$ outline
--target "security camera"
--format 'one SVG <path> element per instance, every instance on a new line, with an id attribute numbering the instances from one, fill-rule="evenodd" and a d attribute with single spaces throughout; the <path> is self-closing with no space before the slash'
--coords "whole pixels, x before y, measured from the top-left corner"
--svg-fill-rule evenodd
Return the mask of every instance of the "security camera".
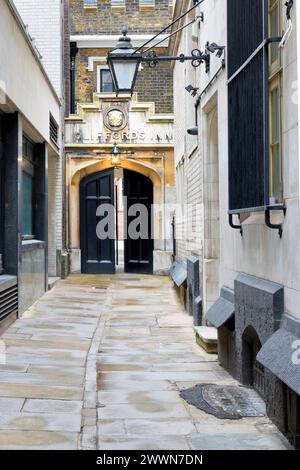
<path id="1" fill-rule="evenodd" d="M 191 127 L 193 128 L 189 128 L 187 131 L 188 134 L 190 135 L 197 136 L 199 132 L 198 131 L 198 127 Z"/>
<path id="2" fill-rule="evenodd" d="M 221 58 L 224 52 L 225 48 L 225 46 L 219 46 L 219 45 L 215 43 L 211 43 L 211 45 L 208 41 L 206 44 L 206 50 L 209 52 L 214 54 L 215 52 L 218 54 L 216 54 L 218 58 Z"/>

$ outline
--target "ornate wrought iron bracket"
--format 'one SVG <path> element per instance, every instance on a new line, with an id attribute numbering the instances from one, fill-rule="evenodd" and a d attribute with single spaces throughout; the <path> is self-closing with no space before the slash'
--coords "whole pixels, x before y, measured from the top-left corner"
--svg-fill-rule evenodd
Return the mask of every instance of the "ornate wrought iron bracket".
<path id="1" fill-rule="evenodd" d="M 231 228 L 238 230 L 240 230 L 241 237 L 242 235 L 243 237 L 243 228 L 241 224 L 240 225 L 234 224 L 233 219 L 233 214 L 231 213 L 229 213 L 229 224 Z"/>
<path id="2" fill-rule="evenodd" d="M 267 227 L 274 230 L 278 230 L 278 231 L 280 238 L 282 238 L 283 232 L 283 224 L 273 224 L 271 221 L 271 211 L 282 211 L 285 217 L 286 215 L 287 209 L 285 204 L 282 205 L 268 206 L 265 209 L 265 223 Z"/>
<path id="3" fill-rule="evenodd" d="M 182 54 L 178 56 L 159 56 L 153 51 L 146 55 L 142 57 L 142 62 L 147 64 L 148 66 L 152 68 L 157 66 L 159 62 L 166 61 L 178 61 L 182 63 L 186 61 L 190 61 L 193 67 L 197 68 L 204 63 L 206 69 L 206 73 L 209 73 L 210 69 L 210 54 L 208 51 L 202 52 L 198 49 L 191 50 L 191 55 L 189 56 Z"/>

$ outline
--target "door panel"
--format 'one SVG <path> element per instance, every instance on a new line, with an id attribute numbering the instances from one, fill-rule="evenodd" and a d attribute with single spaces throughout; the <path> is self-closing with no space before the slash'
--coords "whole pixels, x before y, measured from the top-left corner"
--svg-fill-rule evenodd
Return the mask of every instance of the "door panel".
<path id="1" fill-rule="evenodd" d="M 125 241 L 124 245 L 125 251 L 125 272 L 132 273 L 153 274 L 153 253 L 154 245 L 152 237 L 152 216 L 151 212 L 153 201 L 153 185 L 151 180 L 143 175 L 132 171 L 124 170 L 124 194 L 127 199 L 127 223 L 125 223 Z M 140 237 L 136 240 L 130 237 L 129 229 L 134 221 L 139 215 L 139 211 L 136 215 L 129 215 L 135 204 L 144 205 L 147 211 L 148 225 L 142 228 L 147 234 L 147 240 Z M 142 227 L 139 226 L 137 228 L 139 232 Z"/>
<path id="2" fill-rule="evenodd" d="M 111 233 L 110 237 L 100 239 L 97 235 L 97 225 L 107 217 L 107 212 L 102 207 L 103 211 L 100 216 L 96 214 L 104 204 L 114 205 L 114 169 L 109 170 L 94 174 L 87 177 L 81 182 L 80 189 L 80 211 L 81 243 L 82 273 L 91 274 L 110 274 L 115 273 L 115 217 L 109 218 L 109 225 L 105 226 L 105 232 Z"/>

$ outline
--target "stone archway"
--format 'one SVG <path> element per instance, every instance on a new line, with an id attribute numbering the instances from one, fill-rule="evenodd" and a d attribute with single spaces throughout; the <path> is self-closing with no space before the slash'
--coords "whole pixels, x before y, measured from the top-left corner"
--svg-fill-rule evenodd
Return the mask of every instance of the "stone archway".
<path id="1" fill-rule="evenodd" d="M 80 199 L 80 184 L 81 180 L 89 175 L 109 169 L 113 167 L 109 159 L 97 160 L 88 158 L 83 161 L 78 159 L 69 172 L 68 193 L 68 223 L 69 231 L 68 236 L 69 242 L 70 256 L 71 272 L 80 272 L 81 268 L 80 257 L 80 221 L 79 217 Z M 129 159 L 123 158 L 120 167 L 125 170 L 130 170 L 148 177 L 153 182 L 153 204 L 157 207 L 162 207 L 166 200 L 166 190 L 164 176 L 159 169 L 149 163 L 145 163 L 137 159 Z M 155 228 L 154 251 L 154 265 L 157 264 L 157 254 L 162 255 L 162 264 L 166 264 L 167 271 L 168 256 L 164 257 L 165 247 L 164 235 L 168 221 L 171 227 L 171 219 L 169 222 L 164 215 L 164 211 L 155 210 L 154 223 Z"/>

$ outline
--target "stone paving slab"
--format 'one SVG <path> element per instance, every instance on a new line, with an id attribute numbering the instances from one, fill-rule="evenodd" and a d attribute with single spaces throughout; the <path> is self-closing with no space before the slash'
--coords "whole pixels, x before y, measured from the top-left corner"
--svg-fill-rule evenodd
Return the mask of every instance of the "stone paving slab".
<path id="1" fill-rule="evenodd" d="M 189 450 L 190 448 L 184 436 L 148 436 L 144 437 L 130 436 L 113 436 L 109 437 L 100 435 L 98 438 L 98 449 L 101 450 L 180 450 Z"/>
<path id="2" fill-rule="evenodd" d="M 27 399 L 22 409 L 23 412 L 38 413 L 59 413 L 65 414 L 69 413 L 75 415 L 80 414 L 82 409 L 82 401 L 78 400 L 55 400 Z"/>
<path id="3" fill-rule="evenodd" d="M 9 328 L 2 338 L 7 344 L 6 364 L 0 364 L 0 449 L 20 449 L 149 450 L 179 450 L 221 448 L 274 449 L 290 448 L 283 437 L 266 417 L 242 419 L 238 428 L 236 423 L 219 420 L 189 405 L 180 398 L 180 390 L 202 383 L 237 384 L 218 364 L 216 355 L 209 355 L 196 345 L 191 317 L 182 308 L 168 278 L 162 277 L 118 274 L 114 276 L 75 275 L 61 281 Z"/>
<path id="4" fill-rule="evenodd" d="M 139 403 L 141 402 L 111 405 L 107 405 L 102 408 L 98 408 L 98 419 L 109 419 L 113 418 L 122 419 L 157 418 L 188 418 L 189 416 L 185 406 L 181 403 L 164 403 L 158 400 L 147 403 Z"/>
<path id="5" fill-rule="evenodd" d="M 135 450 L 139 449 L 160 450 L 177 450 L 221 448 L 230 448 L 231 436 L 233 448 L 281 449 L 289 447 L 282 436 L 266 417 L 242 419 L 239 427 L 231 421 L 218 419 L 201 411 L 190 405 L 180 398 L 180 390 L 194 386 L 200 383 L 236 384 L 235 380 L 218 364 L 216 354 L 208 354 L 196 344 L 192 319 L 182 308 L 174 294 L 170 280 L 163 278 L 163 282 L 156 284 L 157 278 L 150 278 L 148 283 L 132 276 L 129 281 L 112 279 L 110 287 L 111 308 L 105 311 L 103 319 L 105 325 L 97 356 L 98 366 L 98 415 L 97 426 L 98 450 Z"/>
<path id="6" fill-rule="evenodd" d="M 162 381 L 157 380 L 157 381 L 138 382 L 135 380 L 125 380 L 121 382 L 121 384 L 119 380 L 99 380 L 98 383 L 98 390 L 102 390 L 104 391 L 120 389 L 125 390 L 144 391 L 153 390 L 151 391 L 166 390 L 174 390 L 177 388 L 175 383 L 170 383 L 172 382 L 166 380 Z"/>
<path id="7" fill-rule="evenodd" d="M 0 397 L 0 415 L 4 412 L 8 410 L 12 412 L 16 412 L 21 411 L 22 408 L 25 402 L 25 398 L 14 398 Z"/>
<path id="8" fill-rule="evenodd" d="M 38 385 L 46 385 L 48 384 L 54 386 L 70 386 L 74 389 L 75 387 L 80 388 L 83 384 L 84 380 L 84 376 L 80 377 L 73 376 L 67 375 L 63 376 L 62 373 L 53 374 L 49 376 L 42 373 L 32 373 L 28 372 L 26 373 L 4 372 L 0 372 L 0 384 L 17 384 L 21 385 L 25 384 Z"/>
<path id="9" fill-rule="evenodd" d="M 58 450 L 77 450 L 78 448 L 79 434 L 68 432 L 56 432 L 34 431 L 27 431 L 23 430 L 15 431 L 0 431 L 0 450 Z"/>
<path id="10" fill-rule="evenodd" d="M 133 404 L 145 403 L 149 404 L 151 403 L 155 404 L 158 402 L 170 404 L 170 406 L 175 403 L 182 403 L 181 399 L 177 391 L 167 391 L 141 390 L 135 391 L 125 390 L 118 390 L 102 391 L 98 392 L 98 403 L 107 405 L 112 404 L 128 404 L 135 403 Z"/>
<path id="11" fill-rule="evenodd" d="M 201 433 L 187 437 L 192 450 L 287 450 L 288 446 L 285 440 L 281 439 L 279 433 L 273 434 L 257 435 L 240 433 L 236 434 L 220 434 L 208 435 Z"/>
<path id="12" fill-rule="evenodd" d="M 96 386 L 96 349 L 94 345 L 94 339 L 99 343 L 100 338 L 98 330 L 102 309 L 106 300 L 105 291 L 96 289 L 97 285 L 102 283 L 101 277 L 78 277 L 74 280 L 72 276 L 66 281 L 59 281 L 52 290 L 48 293 L 11 326 L 1 338 L 6 346 L 6 365 L 0 365 L 0 449 L 73 449 L 86 448 L 83 444 L 83 433 L 86 424 L 93 424 L 94 449 L 96 445 L 96 391 L 93 401 L 86 390 Z M 92 404 L 95 411 L 87 416 L 85 405 Z M 87 431 L 84 438 L 87 442 Z"/>
<path id="13" fill-rule="evenodd" d="M 63 387 L 47 386 L 32 384 L 14 384 L 1 382 L 0 385 L 0 397 L 18 397 L 33 398 L 58 399 L 73 400 L 82 399 L 83 392 L 82 392 L 81 388 L 69 387 Z"/>
<path id="14" fill-rule="evenodd" d="M 77 432 L 79 433 L 81 429 L 81 409 L 79 414 L 68 414 L 58 413 L 53 411 L 49 413 L 38 413 L 36 412 L 32 413 L 24 412 L 20 413 L 2 412 L 0 416 L 0 430 L 19 430 L 21 429 L 25 431 L 54 431 Z"/>
<path id="15" fill-rule="evenodd" d="M 157 435 L 162 436 L 186 436 L 196 432 L 196 428 L 192 420 L 193 419 L 185 419 L 178 418 L 174 419 L 141 419 L 137 420 L 135 419 L 125 420 L 124 424 L 126 431 L 129 435 L 138 436 L 153 436 Z"/>

